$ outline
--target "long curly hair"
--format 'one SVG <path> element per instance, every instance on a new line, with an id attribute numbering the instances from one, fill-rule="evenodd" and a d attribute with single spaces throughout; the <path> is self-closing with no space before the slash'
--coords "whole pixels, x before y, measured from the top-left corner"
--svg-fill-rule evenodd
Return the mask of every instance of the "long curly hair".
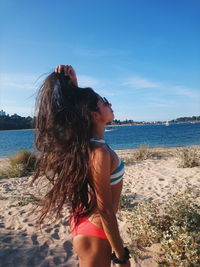
<path id="1" fill-rule="evenodd" d="M 89 214 L 96 207 L 96 198 L 94 188 L 91 177 L 91 147 L 90 142 L 92 125 L 91 112 L 98 111 L 97 104 L 100 96 L 90 88 L 82 88 L 74 86 L 69 77 L 53 72 L 46 79 L 40 89 L 36 101 L 36 126 L 37 130 L 35 136 L 35 144 L 36 148 L 40 153 L 35 172 L 33 177 L 32 184 L 37 178 L 46 177 L 52 185 L 50 190 L 39 203 L 40 211 L 39 223 L 43 222 L 48 213 L 54 212 L 56 220 L 61 217 L 63 207 L 67 206 L 70 212 L 75 217 L 75 223 L 77 223 L 79 218 Z"/>

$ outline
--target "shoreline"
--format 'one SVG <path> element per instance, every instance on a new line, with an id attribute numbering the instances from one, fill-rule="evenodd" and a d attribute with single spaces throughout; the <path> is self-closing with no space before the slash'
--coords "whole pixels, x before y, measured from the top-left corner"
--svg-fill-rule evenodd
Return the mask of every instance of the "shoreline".
<path id="1" fill-rule="evenodd" d="M 149 122 L 144 123 L 140 123 L 126 124 L 116 124 L 106 125 L 106 127 L 112 127 L 127 126 L 137 126 L 152 125 L 160 125 L 167 126 L 165 125 L 166 121 L 165 121 L 161 123 L 147 123 Z M 168 126 L 174 124 L 190 123 L 200 123 L 200 121 L 190 121 L 186 122 L 174 122 L 170 123 L 170 121 Z"/>
<path id="2" fill-rule="evenodd" d="M 143 146 L 150 150 L 157 150 L 155 149 L 162 150 L 160 149 L 165 150 L 175 149 L 182 148 L 186 148 L 199 147 L 200 149 L 200 144 L 196 145 L 187 145 L 183 146 L 185 145 L 180 146 L 182 145 L 178 146 L 164 146 L 150 147 L 146 145 Z M 116 151 L 132 151 L 136 150 L 142 146 L 144 145 L 141 145 L 135 148 L 118 149 L 113 149 Z"/>
<path id="3" fill-rule="evenodd" d="M 147 123 L 149 122 L 144 123 L 140 123 L 126 124 L 115 124 L 107 125 L 106 124 L 105 129 L 108 127 L 113 127 L 128 126 L 138 126 L 153 125 L 161 125 L 165 126 L 165 122 L 167 121 L 165 121 L 161 123 Z M 34 128 L 29 128 L 27 129 L 14 129 L 4 130 L 0 130 L 0 132 L 3 131 L 16 131 L 31 130 L 38 130 Z M 186 122 L 175 122 L 169 123 L 169 125 L 174 124 L 190 123 L 200 123 L 200 121 L 190 121 Z"/>
<path id="4" fill-rule="evenodd" d="M 0 132 L 3 131 L 1 132 L 6 131 L 18 131 L 31 130 L 37 130 L 35 129 L 31 129 L 33 128 L 29 129 L 14 129 L 4 130 L 0 130 Z"/>
<path id="5" fill-rule="evenodd" d="M 183 148 L 197 148 L 199 147 L 200 149 L 200 144 L 198 145 L 194 145 L 178 146 L 165 146 L 151 147 L 145 146 L 148 150 L 152 151 L 153 150 L 165 150 L 165 151 L 169 150 L 173 150 Z M 113 150 L 120 153 L 121 152 L 123 153 L 128 152 L 132 152 L 136 151 L 140 146 L 141 148 L 141 144 L 139 147 L 133 148 L 119 149 L 115 149 Z M 12 152 L 14 153 L 10 156 L 2 156 L 0 154 L 0 165 L 2 161 L 7 160 L 11 157 L 17 153 L 18 152 Z M 35 152 L 34 150 L 33 152 Z"/>

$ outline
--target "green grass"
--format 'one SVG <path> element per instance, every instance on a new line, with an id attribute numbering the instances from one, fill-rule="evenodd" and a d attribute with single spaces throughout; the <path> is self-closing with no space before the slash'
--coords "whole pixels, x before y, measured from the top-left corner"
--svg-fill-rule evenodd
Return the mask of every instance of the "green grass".
<path id="1" fill-rule="evenodd" d="M 19 199 L 18 204 L 20 206 L 24 206 L 30 204 L 28 203 L 33 203 L 38 201 L 39 199 L 38 200 L 35 196 L 31 195 L 29 196 L 23 196 Z"/>

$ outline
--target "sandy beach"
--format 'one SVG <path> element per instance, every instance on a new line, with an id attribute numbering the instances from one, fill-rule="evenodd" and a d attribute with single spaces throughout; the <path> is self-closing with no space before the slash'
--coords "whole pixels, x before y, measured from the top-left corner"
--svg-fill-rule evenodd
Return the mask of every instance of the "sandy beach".
<path id="1" fill-rule="evenodd" d="M 47 266 L 78 266 L 77 258 L 73 251 L 67 213 L 60 221 L 53 225 L 47 224 L 41 229 L 35 225 L 35 215 L 30 213 L 35 205 L 35 201 L 43 195 L 48 187 L 43 183 L 38 183 L 31 187 L 30 186 L 31 177 L 24 177 L 22 178 L 7 178 L 0 179 L 0 266 L 4 267 L 19 266 L 29 266 L 33 267 L 40 266 L 44 267 Z M 177 148 L 161 148 L 153 151 L 164 151 L 161 157 L 150 158 L 146 160 L 134 162 L 126 164 L 126 173 L 124 179 L 123 195 L 130 196 L 134 205 L 142 202 L 160 200 L 162 203 L 167 201 L 171 193 L 182 192 L 189 186 L 193 186 L 200 187 L 200 167 L 186 168 L 178 168 L 179 160 L 174 152 Z M 131 266 L 152 267 L 158 266 L 154 257 L 157 248 L 156 244 L 148 249 L 148 258 L 140 259 L 137 263 L 131 258 Z M 119 226 L 122 237 L 124 241 L 128 242 L 129 237 L 127 231 L 126 218 L 118 215 Z M 116 151 L 124 159 L 130 158 L 135 150 Z M 0 160 L 0 167 L 4 166 L 9 163 L 6 158 Z"/>

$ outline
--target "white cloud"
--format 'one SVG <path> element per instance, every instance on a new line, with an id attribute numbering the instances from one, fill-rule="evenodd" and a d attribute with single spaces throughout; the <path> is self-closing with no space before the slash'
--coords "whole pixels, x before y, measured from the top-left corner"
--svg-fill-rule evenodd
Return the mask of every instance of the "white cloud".
<path id="1" fill-rule="evenodd" d="M 126 85 L 134 88 L 135 89 L 157 89 L 157 88 L 161 89 L 163 93 L 171 94 L 172 96 L 174 95 L 178 95 L 187 97 L 192 98 L 200 98 L 200 90 L 195 89 L 182 86 L 183 85 L 171 85 L 167 84 L 164 82 L 153 81 L 147 78 L 139 76 L 131 76 L 133 77 L 129 77 L 126 81 L 122 83 L 122 85 Z"/>
<path id="2" fill-rule="evenodd" d="M 100 85 L 101 83 L 101 81 L 93 77 L 85 75 L 77 75 L 78 83 L 80 87 L 92 87 L 92 88 Z"/>
<path id="3" fill-rule="evenodd" d="M 4 73 L 0 74 L 0 85 L 2 89 L 9 88 L 17 88 L 31 90 L 35 88 L 36 87 L 36 83 L 38 79 L 38 77 L 34 75 L 28 74 L 17 74 L 7 73 Z"/>
<path id="4" fill-rule="evenodd" d="M 102 79 L 98 79 L 94 77 L 85 75 L 77 75 L 78 83 L 80 87 L 90 87 L 96 91 L 99 94 L 103 96 L 115 96 L 120 93 L 115 91 L 113 91 L 112 88 L 116 86 L 110 81 Z"/>
<path id="5" fill-rule="evenodd" d="M 169 107 L 167 108 L 172 107 L 175 105 L 176 105 L 177 102 L 174 100 L 170 98 L 164 99 L 166 98 L 155 96 L 151 97 L 148 97 L 146 101 L 146 103 L 148 106 L 155 107 L 162 107 L 160 108 Z"/>
<path id="6" fill-rule="evenodd" d="M 184 96 L 191 98 L 200 98 L 200 90 L 196 90 L 181 86 L 173 86 L 169 88 L 171 89 L 169 90 L 173 91 L 173 93 Z"/>
<path id="7" fill-rule="evenodd" d="M 157 82 L 150 81 L 149 79 L 137 76 L 131 76 L 133 77 L 129 77 L 126 82 L 125 82 L 121 85 L 127 85 L 133 87 L 137 89 L 148 88 L 156 88 L 160 86 L 161 86 L 161 84 Z"/>

